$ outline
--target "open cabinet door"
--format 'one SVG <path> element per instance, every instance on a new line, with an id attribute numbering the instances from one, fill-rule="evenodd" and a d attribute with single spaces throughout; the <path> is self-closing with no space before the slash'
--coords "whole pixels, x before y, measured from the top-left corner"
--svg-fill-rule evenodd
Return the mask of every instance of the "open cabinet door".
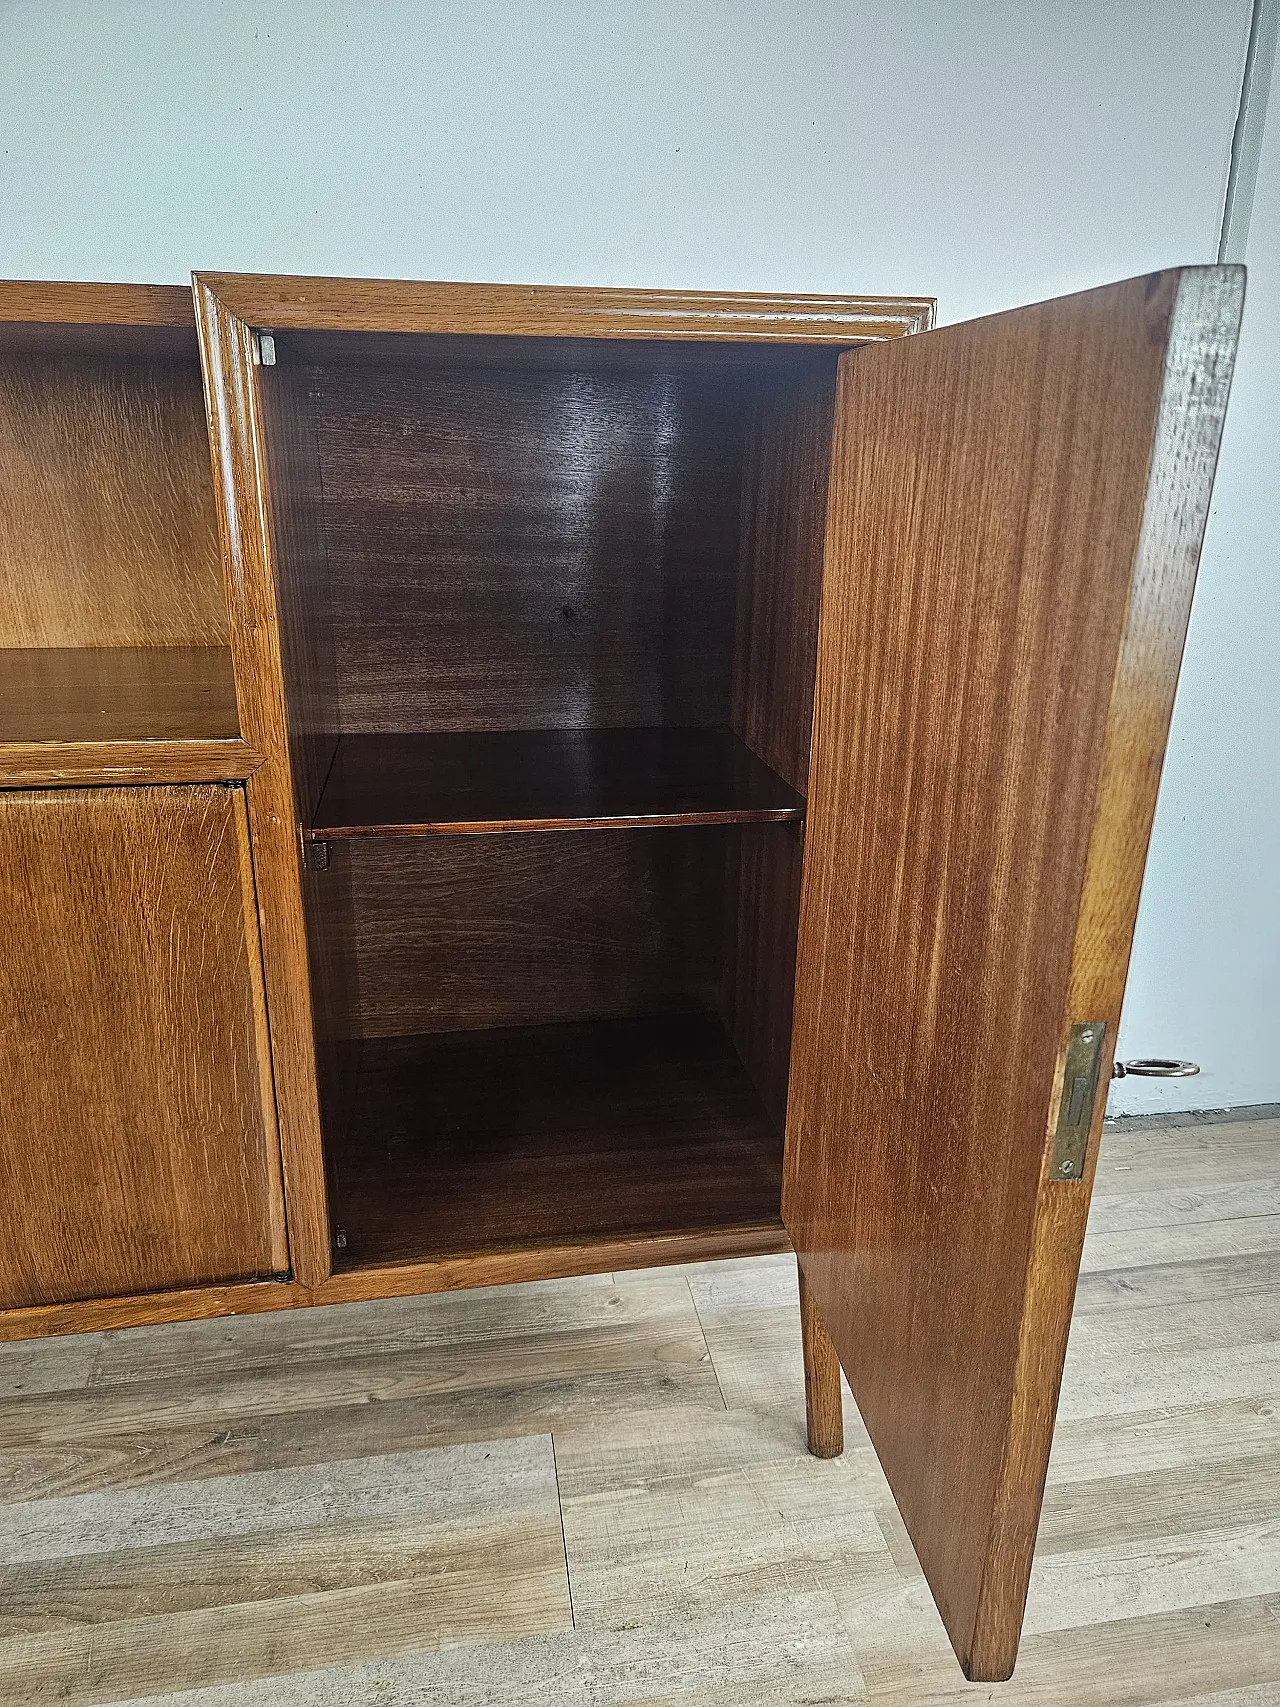
<path id="1" fill-rule="evenodd" d="M 842 356 L 837 394 L 801 915 L 783 1210 L 811 1296 L 829 1330 L 962 1665 L 975 1681 L 1007 1678 L 1016 1656 L 1136 908 L 1230 379 L 1243 293 L 1243 269 L 1206 267 L 1164 273 Z"/>

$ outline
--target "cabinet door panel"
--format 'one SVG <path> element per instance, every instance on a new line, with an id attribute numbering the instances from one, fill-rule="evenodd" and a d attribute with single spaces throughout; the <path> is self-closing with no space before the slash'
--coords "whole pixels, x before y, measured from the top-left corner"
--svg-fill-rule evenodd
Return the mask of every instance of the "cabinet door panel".
<path id="1" fill-rule="evenodd" d="M 1231 371 L 1243 289 L 1241 269 L 1197 268 L 1141 279 L 841 357 L 827 535 L 788 1118 L 783 1214 L 961 1661 L 975 1680 L 1008 1676 L 1017 1647 L 1139 889 Z M 1095 1079 L 1066 1063 L 1072 1025 L 1105 1028 Z M 1088 1139 L 1064 1174 L 1054 1138 Z"/>
<path id="2" fill-rule="evenodd" d="M 284 1219 L 243 791 L 205 785 L 5 793 L 0 796 L 0 910 L 5 922 L 0 951 L 0 1195 L 7 1225 L 0 1249 L 0 1307 L 90 1298 L 284 1271 Z"/>

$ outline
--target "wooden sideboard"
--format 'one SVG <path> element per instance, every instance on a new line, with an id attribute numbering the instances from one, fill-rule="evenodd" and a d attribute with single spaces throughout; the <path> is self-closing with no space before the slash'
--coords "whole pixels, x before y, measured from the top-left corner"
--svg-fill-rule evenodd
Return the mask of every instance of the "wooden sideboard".
<path id="1" fill-rule="evenodd" d="M 1240 268 L 1178 269 L 933 333 L 928 300 L 745 296 L 198 275 L 191 295 L 150 286 L 0 286 L 0 881 L 7 904 L 0 1181 L 20 1229 L 0 1255 L 0 1335 L 18 1337 L 789 1249 L 798 1252 L 811 1450 L 839 1453 L 843 1365 L 966 1674 L 1007 1677 L 1017 1648 L 1128 954 L 1243 303 Z"/>

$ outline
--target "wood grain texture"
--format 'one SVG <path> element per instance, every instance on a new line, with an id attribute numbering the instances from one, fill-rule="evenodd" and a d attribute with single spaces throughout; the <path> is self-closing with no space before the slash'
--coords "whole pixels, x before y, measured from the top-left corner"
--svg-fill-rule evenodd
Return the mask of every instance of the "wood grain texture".
<path id="1" fill-rule="evenodd" d="M 722 967 L 721 906 L 726 832 L 714 828 L 599 831 L 586 835 L 517 834 L 485 838 L 394 838 L 331 844 L 331 860 L 349 849 L 357 999 L 355 1035 L 373 1037 L 635 1016 L 667 1011 L 713 1011 Z"/>
<path id="2" fill-rule="evenodd" d="M 49 325 L 112 327 L 174 327 L 190 331 L 193 326 L 192 296 L 189 286 L 0 280 L 0 323 L 31 323 Z"/>
<path id="3" fill-rule="evenodd" d="M 146 347 L 128 352 L 0 353 L 0 645 L 7 647 L 139 646 L 216 646 L 226 643 L 227 627 L 197 352 L 193 333 L 184 333 L 185 353 L 180 359 Z"/>
<path id="4" fill-rule="evenodd" d="M 327 848 L 324 869 L 303 869 L 302 882 L 308 944 L 320 1108 L 325 1140 L 326 1178 L 331 1187 L 333 1147 L 340 1143 L 352 1111 L 359 1052 L 359 981 L 351 864 L 346 843 L 338 841 Z"/>
<path id="5" fill-rule="evenodd" d="M 254 367 L 264 456 L 258 472 L 266 502 L 290 772 L 293 780 L 295 832 L 300 834 L 315 816 L 338 743 L 339 709 L 316 415 L 319 393 L 301 370 L 280 364 Z M 329 873 L 300 871 L 319 1106 L 325 1140 L 326 1181 L 331 1177 L 331 1151 L 348 1117 L 353 1089 L 356 986 L 350 877 L 344 862 Z M 296 882 L 297 862 L 277 863 L 275 901 L 293 911 L 279 887 Z"/>
<path id="6" fill-rule="evenodd" d="M 0 783 L 9 786 L 240 780 L 256 769 L 261 757 L 240 738 L 231 655 L 227 647 L 78 647 L 0 650 Z"/>
<path id="7" fill-rule="evenodd" d="M 261 755 L 240 739 L 210 741 L 186 740 L 179 742 L 117 741 L 5 743 L 0 749 L 0 786 L 15 788 L 69 786 L 155 784 L 210 781 L 236 781 L 248 778 L 261 762 Z"/>
<path id="8" fill-rule="evenodd" d="M 228 647 L 87 646 L 70 648 L 0 649 L 0 765 L 9 743 L 168 742 L 230 740 L 239 735 L 232 658 Z"/>
<path id="9" fill-rule="evenodd" d="M 452 913 L 432 912 L 407 855 L 379 864 L 350 856 L 351 922 L 328 903 L 321 872 L 302 889 L 299 850 L 341 726 L 352 733 L 725 723 L 730 707 L 744 423 L 761 383 L 779 379 L 778 346 L 896 335 L 927 317 L 928 304 L 533 293 L 424 287 L 210 278 L 197 280 L 196 298 L 218 481 L 242 732 L 264 761 L 248 785 L 280 1103 L 293 1262 L 304 1287 L 321 1284 L 329 1266 L 316 1070 L 345 1032 L 369 1035 L 711 1007 L 720 973 L 721 907 L 707 898 L 710 872 L 723 882 L 723 838 L 678 844 L 656 857 L 639 841 L 625 857 L 639 884 L 607 921 L 598 905 L 622 867 L 601 834 L 591 849 L 595 869 L 554 915 L 553 895 L 522 880 L 520 848 L 510 870 L 488 872 L 478 855 L 431 894 L 452 893 Z M 317 337 L 333 326 L 379 337 L 399 332 L 590 340 L 657 336 L 672 356 L 565 365 L 569 347 L 522 367 L 486 360 L 365 362 L 326 357 Z M 253 325 L 283 331 L 272 367 L 257 367 Z M 726 356 L 711 363 L 688 352 L 697 341 L 725 342 Z M 302 297 L 294 317 L 273 312 L 280 293 Z M 354 976 L 330 977 L 351 939 Z M 540 936 L 550 951 L 539 959 L 521 948 Z M 756 339 L 770 346 L 758 362 L 744 356 Z"/>
<path id="10" fill-rule="evenodd" d="M 822 1463 L 806 1454 L 794 1258 L 782 1258 L 183 1324 L 156 1331 L 9 1346 L 0 1351 L 0 1531 L 6 1539 L 0 1665 L 11 1696 L 177 1701 L 200 1686 L 212 1707 L 406 1700 L 442 1707 L 508 1707 L 543 1699 L 578 1707 L 632 1707 L 638 1698 L 697 1707 L 801 1707 L 818 1701 L 908 1707 L 965 1707 L 978 1693 L 962 1677 L 854 1407 L 843 1459 Z M 1121 1253 L 1136 1294 L 1114 1293 L 1074 1326 L 1019 1670 L 994 1696 L 1011 1707 L 1273 1707 L 1280 1685 L 1273 1516 L 1279 1364 L 1257 1332 L 1277 1291 L 1215 1292 L 1213 1321 L 1144 1303 L 1150 1266 L 1177 1268 L 1190 1295 L 1246 1227 L 1204 1200 L 1197 1223 L 1185 1218 L 1189 1195 L 1278 1189 L 1279 1121 L 1246 1136 L 1237 1122 L 1105 1131 L 1093 1205 L 1142 1221 Z M 562 1544 L 576 1628 L 564 1624 L 563 1575 L 556 1630 L 523 1635 L 523 1620 L 558 1605 L 545 1595 Z M 1118 1236 L 1090 1229 L 1085 1267 L 1109 1270 Z M 452 1617 L 456 1642 L 431 1646 Z M 351 1606 L 372 1612 L 352 1631 Z"/>
<path id="11" fill-rule="evenodd" d="M 731 725 L 737 734 L 802 795 L 807 789 L 835 383 L 835 361 L 823 353 L 762 384 L 749 425 L 743 477 Z M 802 863 L 802 836 L 746 835 L 731 839 L 726 879 L 726 956 L 721 1009 L 739 1052 L 775 1120 L 785 1121 Z"/>
<path id="12" fill-rule="evenodd" d="M 41 1612 L 18 1618 L 5 1645 L 5 1677 L 18 1700 L 49 1687 L 65 1701 L 87 1704 L 102 1699 L 97 1679 L 110 1676 L 112 1693 L 161 1694 L 174 1681 L 172 1653 L 134 1644 L 130 1624 L 151 1606 L 161 1609 L 182 1655 L 186 1681 L 262 1680 L 270 1671 L 299 1668 L 336 1618 L 345 1626 L 344 1647 L 351 1660 L 389 1649 L 418 1654 L 457 1642 L 569 1628 L 571 1621 L 551 1443 L 546 1434 L 498 1443 L 467 1443 L 433 1453 L 386 1454 L 356 1478 L 349 1474 L 345 1501 L 304 1469 L 278 1476 L 249 1475 L 191 1487 L 178 1511 L 167 1489 L 155 1501 L 159 1526 L 174 1535 L 166 1550 L 107 1546 L 108 1533 L 89 1538 L 75 1565 L 55 1557 L 17 1560 L 5 1575 L 44 1585 Z M 90 1623 L 62 1617 L 66 1580 L 78 1571 L 86 1588 L 95 1583 L 103 1617 Z M 258 1589 L 232 1600 L 215 1585 L 240 1574 L 258 1579 Z M 145 1507 L 135 1508 L 138 1539 L 154 1536 Z M 71 1526 L 97 1502 L 64 1507 Z M 116 1553 L 117 1587 L 109 1583 L 108 1553 Z"/>
<path id="13" fill-rule="evenodd" d="M 724 899 L 724 954 L 719 1007 L 737 1050 L 771 1114 L 780 1126 L 785 1124 L 788 1089 L 798 921 L 803 864 L 803 824 L 776 827 L 748 827 L 728 833 Z"/>
<path id="14" fill-rule="evenodd" d="M 1094 1163 L 1081 1182 L 1049 1184 L 1047 1170 L 1069 1023 L 1117 1020 L 1146 845 L 1225 403 L 1243 287 L 1239 268 L 1157 275 L 844 358 L 838 390 L 800 941 L 783 1215 L 967 1675 L 1005 1678 L 1014 1662 Z"/>
<path id="15" fill-rule="evenodd" d="M 313 823 L 311 836 L 326 839 L 358 835 L 484 833 L 797 821 L 803 814 L 803 800 L 728 730 L 655 728 L 342 736 Z"/>
<path id="16" fill-rule="evenodd" d="M 394 332 L 289 330 L 273 334 L 277 362 L 323 371 L 339 369 L 391 369 L 407 374 L 424 370 L 492 370 L 610 376 L 617 385 L 626 376 L 651 376 L 657 371 L 687 378 L 717 376 L 726 387 L 748 377 L 756 381 L 787 374 L 813 362 L 830 365 L 832 381 L 840 346 L 819 350 L 782 339 L 762 341 L 689 340 L 675 336 L 661 339 L 564 336 L 457 335 L 430 331 Z"/>
<path id="17" fill-rule="evenodd" d="M 330 1270 L 329 1232 L 313 1009 L 303 897 L 300 795 L 309 806 L 318 771 L 317 743 L 322 717 L 304 714 L 314 703 L 304 688 L 296 710 L 298 736 L 292 730 L 285 685 L 291 671 L 304 671 L 313 652 L 297 641 L 307 634 L 305 599 L 291 596 L 297 578 L 319 571 L 304 549 L 314 537 L 305 420 L 289 423 L 289 412 L 304 402 L 287 388 L 274 394 L 265 421 L 252 333 L 205 288 L 198 288 L 196 302 L 242 735 L 264 759 L 246 785 L 254 860 L 288 1212 L 290 1261 L 295 1275 L 306 1286 L 321 1281 Z M 301 491 L 268 489 L 266 471 L 272 456 L 275 468 L 296 466 L 304 475 Z M 283 613 L 276 576 L 285 588 Z"/>
<path id="18" fill-rule="evenodd" d="M 1066 1019 L 1103 1016 L 1112 1042 L 1101 1071 L 1109 1077 L 1157 794 L 1218 456 L 1244 299 L 1244 268 L 1190 268 L 1180 274 L 1168 322 L 1167 349 L 1138 537 L 1107 714 L 1065 1001 Z M 1061 1192 L 1048 1181 L 1049 1147 L 1042 1158 L 1014 1380 L 1008 1444 L 996 1495 L 988 1566 L 972 1648 L 978 1673 L 1011 1665 L 1026 1596 L 1024 1565 L 1033 1549 L 1088 1208 L 1089 1179 Z M 1053 1133 L 1061 1097 L 1067 1027 L 1064 1023 L 1046 1131 Z M 1105 1089 L 1094 1111 L 1089 1168 L 1096 1168 L 1098 1137 L 1106 1105 Z"/>
<path id="19" fill-rule="evenodd" d="M 826 1459 L 840 1456 L 844 1448 L 843 1403 L 840 1365 L 835 1346 L 810 1292 L 802 1267 L 797 1265 L 805 1392 L 807 1446 L 811 1455 Z"/>
<path id="20" fill-rule="evenodd" d="M 12 1212 L 0 1259 L 0 1301 L 13 1307 L 271 1273 L 286 1266 L 282 1196 L 247 844 L 240 839 L 243 799 L 237 790 L 206 788 L 8 793 L 0 800 L 0 857 L 8 945 L 0 970 L 6 1112 L 0 1161 L 4 1197 Z"/>
<path id="21" fill-rule="evenodd" d="M 802 794 L 807 788 L 817 654 L 837 361 L 825 355 L 811 357 L 784 375 L 771 377 L 762 385 L 750 420 L 743 473 L 731 727 L 753 750 Z"/>
<path id="22" fill-rule="evenodd" d="M 328 544 L 322 510 L 322 479 L 316 418 L 319 396 L 304 374 L 287 366 L 254 367 L 263 455 L 261 477 L 267 502 L 290 761 L 294 779 L 298 823 L 310 824 L 334 755 L 339 732 L 339 709 L 330 603 Z"/>
<path id="23" fill-rule="evenodd" d="M 364 332 L 414 332 L 531 337 L 753 340 L 848 345 L 866 339 L 899 337 L 932 324 L 934 299 L 712 293 L 354 279 L 200 272 L 195 284 L 214 293 L 233 315 L 255 327 Z"/>
<path id="24" fill-rule="evenodd" d="M 720 724 L 728 722 L 743 422 L 755 381 L 752 373 L 664 372 L 659 364 L 645 372 L 502 369 L 308 369 L 316 391 L 342 727 L 348 733 Z"/>
<path id="25" fill-rule="evenodd" d="M 714 1018 L 672 1018 L 508 1029 L 365 1042 L 355 1112 L 335 1168 L 335 1213 L 347 1240 L 340 1268 L 689 1231 L 778 1226 L 782 1142 Z"/>
<path id="26" fill-rule="evenodd" d="M 612 1271 L 637 1271 L 791 1252 L 791 1243 L 779 1218 L 758 1224 L 577 1240 L 372 1267 L 335 1273 L 314 1288 L 287 1280 L 194 1288 L 0 1311 L 0 1344 L 56 1336 L 205 1321 L 477 1289 L 607 1275 Z"/>

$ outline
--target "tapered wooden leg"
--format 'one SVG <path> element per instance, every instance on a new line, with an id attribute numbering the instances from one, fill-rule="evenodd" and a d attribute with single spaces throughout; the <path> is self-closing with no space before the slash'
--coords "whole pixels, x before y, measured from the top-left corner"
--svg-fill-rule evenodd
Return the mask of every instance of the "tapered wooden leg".
<path id="1" fill-rule="evenodd" d="M 838 1457 L 843 1451 L 843 1414 L 840 1365 L 834 1345 L 808 1289 L 803 1272 L 798 1266 L 799 1290 L 805 1378 L 808 1450 L 818 1458 Z"/>

